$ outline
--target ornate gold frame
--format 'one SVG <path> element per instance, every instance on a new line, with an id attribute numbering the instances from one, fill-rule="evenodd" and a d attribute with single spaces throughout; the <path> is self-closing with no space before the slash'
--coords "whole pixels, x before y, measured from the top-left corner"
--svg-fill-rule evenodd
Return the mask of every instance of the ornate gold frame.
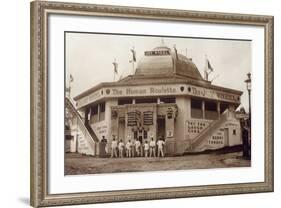
<path id="1" fill-rule="evenodd" d="M 273 87 L 273 16 L 266 16 L 242 14 L 234 14 L 206 12 L 143 8 L 84 4 L 35 1 L 31 3 L 31 149 L 31 205 L 35 207 L 59 205 L 70 205 L 92 203 L 98 203 L 128 201 L 160 199 L 188 197 L 248 193 L 265 192 L 269 192 L 273 191 Z M 117 191 L 98 192 L 67 194 L 48 194 L 47 150 L 48 136 L 48 99 L 47 44 L 47 15 L 55 13 L 76 15 L 103 16 L 133 18 L 143 18 L 153 20 L 159 19 L 163 20 L 184 21 L 193 22 L 250 25 L 255 25 L 265 27 L 265 96 L 265 157 L 265 178 L 264 182 L 254 183 L 214 185 L 149 189 Z"/>

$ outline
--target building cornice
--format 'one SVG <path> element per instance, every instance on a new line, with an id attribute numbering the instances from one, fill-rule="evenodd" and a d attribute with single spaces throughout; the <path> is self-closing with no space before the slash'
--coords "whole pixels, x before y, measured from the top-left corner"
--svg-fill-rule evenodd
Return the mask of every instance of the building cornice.
<path id="1" fill-rule="evenodd" d="M 181 76 L 177 75 L 170 77 L 172 76 L 154 76 L 156 75 L 149 76 L 145 76 L 129 75 L 123 79 L 116 82 L 103 82 L 89 89 L 74 97 L 75 102 L 76 101 L 102 88 L 107 87 L 117 87 L 138 86 L 168 84 L 190 84 L 196 86 L 225 92 L 235 94 L 240 96 L 243 92 L 241 91 L 223 87 L 214 85 L 211 84 L 211 82 L 203 80 L 198 80 Z"/>

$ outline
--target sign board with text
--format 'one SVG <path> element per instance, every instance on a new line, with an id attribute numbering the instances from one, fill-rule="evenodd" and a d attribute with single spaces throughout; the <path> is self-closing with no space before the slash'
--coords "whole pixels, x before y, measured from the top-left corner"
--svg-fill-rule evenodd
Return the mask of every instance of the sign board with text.
<path id="1" fill-rule="evenodd" d="M 152 96 L 172 96 L 187 95 L 221 101 L 236 103 L 240 103 L 240 96 L 237 94 L 206 88 L 191 85 L 183 84 L 169 84 L 167 85 L 154 85 L 132 86 L 123 86 L 105 87 L 98 90 L 82 98 L 77 101 L 77 107 L 80 108 L 94 102 L 98 101 L 99 99 L 106 98 L 132 97 L 132 98 Z"/>

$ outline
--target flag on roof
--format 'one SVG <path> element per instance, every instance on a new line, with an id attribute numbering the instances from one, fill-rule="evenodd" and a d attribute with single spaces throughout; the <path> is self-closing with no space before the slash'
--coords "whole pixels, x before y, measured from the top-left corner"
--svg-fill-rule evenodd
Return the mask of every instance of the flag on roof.
<path id="1" fill-rule="evenodd" d="M 132 55 L 133 55 L 132 60 L 134 62 L 136 62 L 136 51 L 133 49 L 135 48 L 131 49 Z"/>
<path id="2" fill-rule="evenodd" d="M 112 63 L 114 67 L 114 73 L 118 74 L 118 63 L 115 61 Z"/>
<path id="3" fill-rule="evenodd" d="M 209 60 L 207 58 L 207 68 L 212 71 L 214 71 L 213 67 L 211 65 Z"/>
<path id="4" fill-rule="evenodd" d="M 73 82 L 74 80 L 73 76 L 72 75 L 71 73 L 70 76 L 70 82 Z"/>

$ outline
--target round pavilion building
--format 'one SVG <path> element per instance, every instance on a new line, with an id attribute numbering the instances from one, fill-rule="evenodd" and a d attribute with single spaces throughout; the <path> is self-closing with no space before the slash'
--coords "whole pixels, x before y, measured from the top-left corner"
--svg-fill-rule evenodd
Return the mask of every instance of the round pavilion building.
<path id="1" fill-rule="evenodd" d="M 235 115 L 235 110 L 240 104 L 241 91 L 213 85 L 210 81 L 204 80 L 192 59 L 173 51 L 167 47 L 163 46 L 146 51 L 138 63 L 134 74 L 115 82 L 103 82 L 74 97 L 76 107 L 68 100 L 68 106 L 76 116 L 74 118 L 72 132 L 73 137 L 71 141 L 70 150 L 92 155 L 102 155 L 102 141 L 110 144 L 113 138 L 126 142 L 130 140 L 148 141 L 152 138 L 157 139 L 161 138 L 166 141 L 166 155 L 180 155 L 187 152 L 198 152 L 242 144 L 240 124 Z M 106 146 L 106 151 L 110 152 L 110 145 Z"/>

